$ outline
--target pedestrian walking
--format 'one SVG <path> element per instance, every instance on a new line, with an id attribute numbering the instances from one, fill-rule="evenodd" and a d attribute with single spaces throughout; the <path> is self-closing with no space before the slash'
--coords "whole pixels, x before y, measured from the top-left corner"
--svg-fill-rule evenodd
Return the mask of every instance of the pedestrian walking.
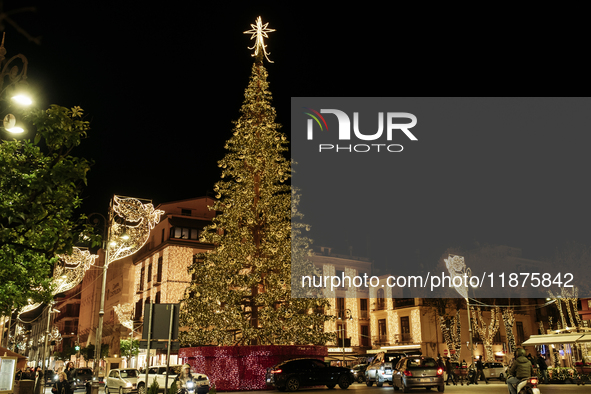
<path id="1" fill-rule="evenodd" d="M 544 381 L 544 384 L 548 384 L 548 371 L 546 361 L 543 355 L 539 354 L 538 357 L 537 362 L 539 371 L 541 376 Z"/>
<path id="2" fill-rule="evenodd" d="M 449 385 L 450 378 L 454 385 L 457 385 L 456 381 L 457 379 L 449 357 L 446 357 L 445 361 L 445 365 L 447 374 L 446 385 Z"/>
<path id="3" fill-rule="evenodd" d="M 482 356 L 479 356 L 477 361 L 476 364 L 476 372 L 473 383 L 477 385 L 478 383 L 479 378 L 483 380 L 488 384 L 490 384 L 489 383 L 486 377 L 483 372 L 484 366 L 482 362 Z"/>
<path id="4" fill-rule="evenodd" d="M 60 372 L 58 375 L 58 381 L 54 383 L 52 389 L 52 393 L 57 394 L 72 394 L 72 390 L 68 381 L 67 380 L 67 376 L 65 372 Z"/>

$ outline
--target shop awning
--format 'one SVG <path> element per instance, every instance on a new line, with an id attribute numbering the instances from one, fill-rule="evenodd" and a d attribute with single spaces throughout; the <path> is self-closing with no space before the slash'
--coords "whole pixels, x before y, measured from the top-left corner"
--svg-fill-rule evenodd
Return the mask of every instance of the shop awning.
<path id="1" fill-rule="evenodd" d="M 578 343 L 585 342 L 591 342 L 591 334 L 586 334 L 577 340 Z"/>
<path id="2" fill-rule="evenodd" d="M 584 336 L 581 332 L 577 334 L 560 334 L 552 335 L 554 334 L 542 335 L 533 335 L 526 341 L 521 344 L 527 346 L 537 345 L 552 344 L 556 344 L 573 343 L 578 342 L 579 339 Z M 591 338 L 588 339 L 591 341 Z"/>

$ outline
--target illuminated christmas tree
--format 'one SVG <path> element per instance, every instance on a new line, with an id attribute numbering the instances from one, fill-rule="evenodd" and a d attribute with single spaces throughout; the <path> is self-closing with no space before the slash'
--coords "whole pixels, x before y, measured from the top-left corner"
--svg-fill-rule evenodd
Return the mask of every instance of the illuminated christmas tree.
<path id="1" fill-rule="evenodd" d="M 268 55 L 263 40 L 271 30 L 258 19 L 251 32 L 255 40 L 255 58 L 240 117 L 234 124 L 233 135 L 226 143 L 227 154 L 218 164 L 222 171 L 221 179 L 214 187 L 217 200 L 213 208 L 218 212 L 211 225 L 205 228 L 201 240 L 216 245 L 211 252 L 197 256 L 190 268 L 193 278 L 181 307 L 181 325 L 190 329 L 181 333 L 181 344 L 186 345 L 263 345 L 324 344 L 335 335 L 323 332 L 324 321 L 331 319 L 321 312 L 329 303 L 325 300 L 311 298 L 291 298 L 291 256 L 293 243 L 297 258 L 302 259 L 305 267 L 311 268 L 311 263 L 305 261 L 307 240 L 298 234 L 303 224 L 292 224 L 291 219 L 297 216 L 297 196 L 286 183 L 291 175 L 291 163 L 283 156 L 288 149 L 287 137 L 279 131 L 280 125 L 275 122 L 276 113 L 271 104 L 271 94 L 268 89 L 267 72 L 262 62 Z"/>

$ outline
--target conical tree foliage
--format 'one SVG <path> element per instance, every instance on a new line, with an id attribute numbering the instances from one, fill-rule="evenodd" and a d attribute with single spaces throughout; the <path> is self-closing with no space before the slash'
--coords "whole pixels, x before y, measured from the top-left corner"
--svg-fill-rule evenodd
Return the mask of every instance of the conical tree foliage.
<path id="1" fill-rule="evenodd" d="M 295 204 L 291 205 L 292 191 L 286 183 L 291 175 L 291 163 L 283 157 L 288 148 L 287 137 L 278 131 L 280 125 L 275 122 L 276 113 L 271 104 L 271 94 L 268 89 L 267 72 L 259 59 L 253 66 L 239 120 L 234 123 L 233 135 L 226 143 L 227 154 L 218 164 L 222 171 L 221 179 L 215 186 L 217 200 L 213 208 L 218 212 L 211 225 L 204 230 L 201 241 L 213 243 L 216 247 L 213 251 L 198 256 L 190 268 L 194 280 L 187 290 L 181 309 L 181 325 L 190 329 L 181 333 L 181 342 L 185 345 L 229 345 L 236 344 L 251 345 L 324 344 L 335 335 L 323 332 L 324 322 L 332 318 L 324 315 L 321 310 L 329 304 L 325 299 L 291 299 L 291 257 L 292 241 L 305 272 L 311 270 L 311 263 L 305 259 L 308 243 L 308 239 L 298 236 L 302 224 L 295 225 L 292 233 L 291 215 L 299 216 Z"/>

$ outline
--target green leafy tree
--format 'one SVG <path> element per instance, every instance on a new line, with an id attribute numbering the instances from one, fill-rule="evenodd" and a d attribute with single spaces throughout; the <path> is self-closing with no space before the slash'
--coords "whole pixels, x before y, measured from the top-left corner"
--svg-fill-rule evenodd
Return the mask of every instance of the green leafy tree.
<path id="1" fill-rule="evenodd" d="M 54 352 L 54 358 L 58 360 L 70 360 L 72 355 L 75 355 L 77 352 L 74 347 L 67 347 L 63 350 L 58 352 L 59 351 Z"/>
<path id="2" fill-rule="evenodd" d="M 168 394 L 178 394 L 178 390 L 176 380 L 174 380 L 170 388 L 168 390 Z"/>
<path id="3" fill-rule="evenodd" d="M 318 299 L 292 298 L 291 281 L 292 230 L 300 230 L 302 225 L 292 227 L 292 193 L 290 186 L 286 184 L 291 176 L 291 164 L 284 156 L 289 144 L 285 135 L 278 131 L 280 125 L 275 122 L 276 113 L 271 104 L 271 94 L 268 89 L 267 72 L 259 58 L 253 66 L 240 117 L 234 124 L 233 135 L 224 145 L 228 152 L 218 164 L 222 171 L 221 179 L 214 187 L 218 199 L 213 207 L 218 213 L 202 235 L 202 241 L 214 244 L 215 249 L 196 258 L 189 271 L 195 275 L 181 307 L 181 325 L 191 329 L 181 333 L 181 342 L 186 345 L 273 344 L 324 344 L 335 335 L 323 332 L 324 322 L 332 318 L 318 312 L 320 308 L 328 305 L 328 301 Z M 297 244 L 303 258 L 306 254 L 306 239 L 300 238 Z"/>
<path id="4" fill-rule="evenodd" d="M 90 123 L 82 119 L 82 111 L 78 106 L 71 109 L 53 105 L 47 110 L 32 109 L 24 114 L 24 118 L 37 132 L 34 139 L 0 140 L 0 314 L 6 315 L 8 311 L 21 308 L 31 300 L 35 302 L 48 301 L 51 297 L 51 277 L 53 268 L 58 262 L 57 254 L 69 254 L 76 243 L 89 237 L 94 245 L 98 244 L 98 237 L 93 235 L 91 227 L 85 223 L 85 217 L 76 213 L 82 202 L 80 195 L 81 189 L 86 183 L 86 175 L 91 165 L 87 159 L 72 156 L 72 151 L 87 135 Z"/>
<path id="5" fill-rule="evenodd" d="M 120 342 L 120 352 L 121 356 L 127 358 L 128 364 L 131 359 L 139 354 L 139 340 L 126 339 L 122 339 Z"/>
<path id="6" fill-rule="evenodd" d="M 80 349 L 80 353 L 85 360 L 86 361 L 94 360 L 95 354 L 95 347 L 94 343 Z M 101 354 L 100 358 L 103 359 L 109 355 L 109 345 L 107 344 L 102 344 L 101 347 Z"/>

